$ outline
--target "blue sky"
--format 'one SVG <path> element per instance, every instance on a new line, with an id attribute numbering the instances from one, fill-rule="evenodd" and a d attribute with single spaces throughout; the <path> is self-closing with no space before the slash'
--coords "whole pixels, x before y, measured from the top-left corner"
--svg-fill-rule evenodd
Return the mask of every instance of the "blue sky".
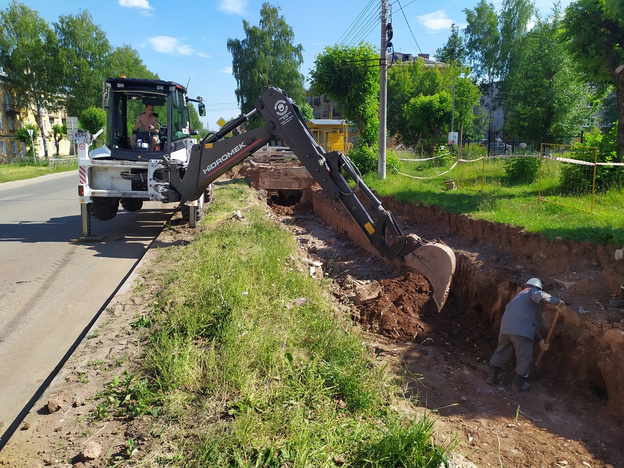
<path id="1" fill-rule="evenodd" d="M 21 0 L 23 4 L 39 12 L 40 16 L 51 24 L 58 21 L 60 15 L 76 13 L 82 9 L 90 11 L 93 21 L 105 32 L 112 46 L 129 45 L 137 50 L 148 69 L 159 75 L 161 79 L 175 81 L 188 87 L 190 96 L 202 96 L 207 106 L 207 117 L 203 119 L 204 126 L 213 130 L 218 128 L 217 121 L 222 117 L 227 120 L 240 114 L 234 93 L 236 83 L 231 71 L 232 59 L 226 45 L 228 39 L 244 39 L 243 19 L 257 27 L 263 1 L 259 0 L 120 0 Z M 380 23 L 378 15 L 380 0 L 269 0 L 270 5 L 280 7 L 280 13 L 295 32 L 295 43 L 303 45 L 304 61 L 301 71 L 308 78 L 316 56 L 326 47 L 337 43 L 356 44 L 361 40 L 380 46 Z M 394 32 L 393 42 L 395 51 L 412 54 L 427 53 L 434 55 L 436 50 L 444 45 L 449 35 L 452 22 L 463 28 L 465 20 L 464 8 L 474 8 L 478 0 L 448 0 L 442 3 L 419 0 L 388 0 Z M 536 0 L 536 5 L 544 15 L 552 9 L 553 0 Z M 4 9 L 10 4 L 10 0 L 0 0 L 0 8 Z M 562 0 L 562 9 L 569 4 L 569 0 Z M 492 2 L 499 9 L 500 0 Z"/>

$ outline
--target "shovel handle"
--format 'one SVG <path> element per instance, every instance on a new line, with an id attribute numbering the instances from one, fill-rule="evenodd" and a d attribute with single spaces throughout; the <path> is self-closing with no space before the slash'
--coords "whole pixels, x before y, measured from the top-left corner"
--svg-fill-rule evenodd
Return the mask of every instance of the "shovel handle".
<path id="1" fill-rule="evenodd" d="M 546 340 L 547 343 L 550 343 L 550 340 L 554 331 L 554 329 L 560 314 L 560 310 L 558 307 L 556 310 L 555 316 L 551 325 L 548 332 Z M 544 353 L 544 350 L 541 350 L 539 355 L 534 365 L 538 368 L 541 361 L 541 359 Z"/>

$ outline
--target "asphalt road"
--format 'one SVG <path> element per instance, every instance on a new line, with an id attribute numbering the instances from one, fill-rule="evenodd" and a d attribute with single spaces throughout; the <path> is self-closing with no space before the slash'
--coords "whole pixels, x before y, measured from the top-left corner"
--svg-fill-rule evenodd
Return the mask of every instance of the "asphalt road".
<path id="1" fill-rule="evenodd" d="M 172 214 L 175 206 L 152 202 L 146 203 L 141 211 L 132 213 L 121 209 L 114 219 L 106 222 L 92 221 L 92 234 L 108 239 L 102 242 L 72 242 L 81 236 L 80 210 L 77 193 L 77 171 L 24 181 L 0 184 L 0 435 L 0 449 L 77 344 L 142 257 Z"/>

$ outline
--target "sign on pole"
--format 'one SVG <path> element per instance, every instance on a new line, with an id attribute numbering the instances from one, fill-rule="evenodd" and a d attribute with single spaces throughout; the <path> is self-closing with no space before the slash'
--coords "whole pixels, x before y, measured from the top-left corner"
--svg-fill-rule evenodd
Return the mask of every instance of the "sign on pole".
<path id="1" fill-rule="evenodd" d="M 29 128 L 28 127 L 27 131 L 31 139 L 31 147 L 33 151 L 33 157 L 34 161 L 36 161 L 36 157 L 34 145 L 33 134 L 33 129 Z"/>
<path id="2" fill-rule="evenodd" d="M 449 132 L 448 135 L 448 143 L 449 145 L 453 145 L 458 144 L 458 132 Z"/>

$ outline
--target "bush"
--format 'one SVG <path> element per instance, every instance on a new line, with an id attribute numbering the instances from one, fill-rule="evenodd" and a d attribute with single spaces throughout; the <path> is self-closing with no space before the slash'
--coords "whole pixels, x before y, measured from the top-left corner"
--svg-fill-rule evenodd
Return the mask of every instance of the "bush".
<path id="1" fill-rule="evenodd" d="M 616 152 L 617 122 L 608 133 L 603 133 L 596 129 L 585 135 L 583 143 L 575 145 L 573 149 L 574 157 L 576 159 L 587 161 L 593 163 L 595 158 L 595 151 L 593 147 L 598 148 L 597 162 L 615 162 L 617 158 Z M 573 187 L 581 187 L 583 192 L 590 192 L 593 184 L 593 175 L 592 171 L 585 171 L 582 166 L 570 165 L 570 167 L 566 167 L 562 173 L 561 180 L 562 186 Z M 621 167 L 598 166 L 596 169 L 595 182 L 595 190 L 598 192 L 605 192 L 614 187 L 621 186 L 624 180 L 624 175 Z"/>
<path id="2" fill-rule="evenodd" d="M 539 159 L 531 157 L 513 157 L 506 160 L 504 164 L 505 171 L 507 175 L 508 182 L 510 185 L 519 184 L 526 184 L 534 182 L 537 178 L 539 170 Z"/>
<path id="3" fill-rule="evenodd" d="M 378 168 L 378 156 L 374 150 L 369 146 L 360 142 L 360 143 L 351 150 L 348 155 L 351 160 L 357 167 L 362 174 L 366 174 L 372 172 L 376 172 Z"/>

